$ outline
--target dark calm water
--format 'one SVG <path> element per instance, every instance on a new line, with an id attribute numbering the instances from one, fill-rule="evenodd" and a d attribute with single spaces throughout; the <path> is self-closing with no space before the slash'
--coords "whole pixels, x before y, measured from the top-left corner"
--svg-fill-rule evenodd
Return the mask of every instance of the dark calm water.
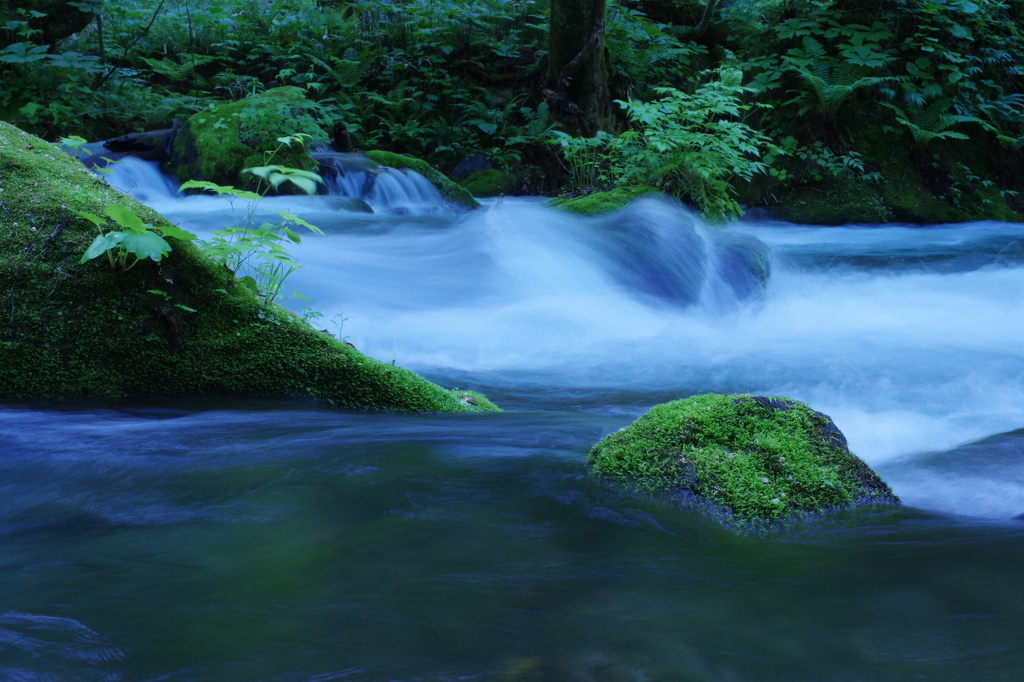
<path id="1" fill-rule="evenodd" d="M 348 317 L 341 333 L 370 355 L 416 369 L 441 384 L 481 389 L 508 410 L 502 415 L 352 414 L 289 401 L 214 400 L 0 404 L 0 681 L 284 681 L 707 682 L 1024 679 L 1024 522 L 1010 518 L 1024 511 L 1024 317 L 1024 229 L 1008 224 L 822 229 L 750 221 L 732 229 L 761 239 L 773 249 L 774 277 L 763 296 L 737 300 L 710 269 L 697 301 L 675 306 L 625 282 L 600 232 L 609 225 L 554 213 L 529 202 L 506 200 L 465 216 L 407 217 L 379 206 L 376 216 L 332 214 L 324 197 L 298 207 L 325 225 L 329 234 L 296 250 L 305 267 L 293 282 L 328 318 Z M 691 513 L 617 493 L 587 477 L 584 464 L 589 446 L 657 403 L 704 391 L 766 392 L 796 397 L 833 416 L 857 452 L 891 484 L 906 506 L 856 511 L 765 538 L 737 536 Z M 207 199 L 173 200 L 142 181 L 152 203 L 187 226 L 209 231 L 224 215 Z M 717 237 L 679 208 L 653 203 L 635 210 L 660 225 L 711 240 Z"/>

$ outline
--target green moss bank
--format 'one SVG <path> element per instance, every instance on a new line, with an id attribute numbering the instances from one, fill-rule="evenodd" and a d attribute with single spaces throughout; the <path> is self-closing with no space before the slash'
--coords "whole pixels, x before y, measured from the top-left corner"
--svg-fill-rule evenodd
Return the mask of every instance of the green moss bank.
<path id="1" fill-rule="evenodd" d="M 848 450 L 845 438 L 828 417 L 797 401 L 766 396 L 706 394 L 656 406 L 636 422 L 598 442 L 588 457 L 594 474 L 639 490 L 673 494 L 682 502 L 730 523 L 757 524 L 799 515 L 869 503 L 898 504 L 898 498 L 868 466 Z"/>
<path id="2" fill-rule="evenodd" d="M 475 197 L 492 197 L 504 194 L 512 194 L 518 189 L 521 183 L 515 175 L 493 168 L 473 172 L 458 183 Z"/>
<path id="3" fill-rule="evenodd" d="M 573 197 L 558 197 L 548 200 L 547 204 L 551 206 L 582 215 L 597 215 L 614 211 L 623 208 L 634 199 L 652 193 L 660 193 L 657 189 L 647 186 L 640 186 L 636 187 L 618 187 L 612 190 L 594 193 Z"/>
<path id="4" fill-rule="evenodd" d="M 168 224 L 165 218 L 109 187 L 56 147 L 0 122 L 0 399 L 218 395 L 291 396 L 312 397 L 345 408 L 460 412 L 498 409 L 484 397 L 473 392 L 446 390 L 402 368 L 380 362 L 319 331 L 277 305 L 264 306 L 228 272 L 208 259 L 191 243 L 168 239 L 174 250 L 158 264 L 148 259 L 125 271 L 114 271 L 103 257 L 79 265 L 79 259 L 97 232 L 76 210 L 102 215 L 109 204 L 123 204 L 157 227 Z"/>
<path id="5" fill-rule="evenodd" d="M 309 135 L 315 141 L 329 138 L 314 118 L 316 105 L 308 101 L 300 88 L 289 86 L 271 89 L 235 102 L 217 105 L 191 116 L 175 136 L 171 157 L 164 168 L 182 182 L 193 179 L 240 187 L 255 187 L 256 180 L 252 175 L 242 176 L 242 169 L 267 165 L 269 153 L 281 146 L 277 138 L 298 133 Z M 269 163 L 312 171 L 316 166 L 306 146 L 294 143 L 279 150 Z"/>
<path id="6" fill-rule="evenodd" d="M 820 225 L 837 225 L 851 223 L 875 224 L 895 221 L 920 224 L 962 223 L 983 220 L 1022 222 L 1019 155 L 995 140 L 993 136 L 972 129 L 970 140 L 936 140 L 926 144 L 913 144 L 902 131 L 896 131 L 863 111 L 861 123 L 849 126 L 853 136 L 849 144 L 863 162 L 863 170 L 833 167 L 830 171 L 812 162 L 791 156 L 776 162 L 779 169 L 791 174 L 788 182 L 773 187 L 770 182 L 762 182 L 743 198 L 754 203 L 771 200 L 769 208 L 778 218 L 797 223 Z"/>
<path id="7" fill-rule="evenodd" d="M 366 156 L 375 162 L 384 166 L 399 169 L 410 169 L 423 176 L 436 187 L 444 199 L 451 203 L 469 208 L 477 208 L 481 205 L 466 189 L 454 182 L 422 160 L 391 152 L 377 150 L 367 152 Z"/>

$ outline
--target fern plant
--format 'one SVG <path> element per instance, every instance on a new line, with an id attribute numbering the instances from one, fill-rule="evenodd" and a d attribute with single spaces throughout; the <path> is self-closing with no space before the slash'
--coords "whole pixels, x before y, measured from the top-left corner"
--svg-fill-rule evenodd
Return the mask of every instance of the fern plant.
<path id="1" fill-rule="evenodd" d="M 951 98 L 943 98 L 934 101 L 927 106 L 911 106 L 905 110 L 894 104 L 885 102 L 880 103 L 895 113 L 896 122 L 910 130 L 916 147 L 921 148 L 935 140 L 969 140 L 969 135 L 952 129 L 956 126 L 965 123 L 974 123 L 985 126 L 985 122 L 974 116 L 948 113 L 954 104 Z M 888 125 L 887 130 L 896 131 L 894 127 Z"/>
<path id="2" fill-rule="evenodd" d="M 797 74 L 807 89 L 795 92 L 795 96 L 784 104 L 798 105 L 800 115 L 813 111 L 826 121 L 834 121 L 840 109 L 856 90 L 878 86 L 900 80 L 896 77 L 868 75 L 873 71 L 870 67 L 850 61 L 840 61 L 829 56 L 820 42 L 809 36 L 804 36 L 802 40 L 803 48 L 792 48 L 784 59 L 788 70 Z"/>

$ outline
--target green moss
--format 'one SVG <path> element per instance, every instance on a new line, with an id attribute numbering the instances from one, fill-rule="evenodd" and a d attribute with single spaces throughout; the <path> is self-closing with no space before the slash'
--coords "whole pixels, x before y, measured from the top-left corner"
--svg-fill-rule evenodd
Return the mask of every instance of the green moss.
<path id="1" fill-rule="evenodd" d="M 998 160 L 1004 156 L 997 142 L 986 135 L 972 130 L 970 140 L 939 140 L 920 147 L 909 144 L 905 136 L 887 132 L 881 124 L 855 128 L 855 141 L 869 164 L 879 169 L 883 178 L 876 188 L 896 221 L 925 224 L 965 222 L 987 219 L 1014 222 L 1024 221 L 1024 216 L 1009 207 L 1000 192 L 1000 176 L 1006 172 Z"/>
<path id="2" fill-rule="evenodd" d="M 845 181 L 844 182 L 818 183 L 813 187 L 800 187 L 780 194 L 781 207 L 777 212 L 778 218 L 800 224 L 825 225 L 840 225 L 850 223 L 876 224 L 890 222 L 894 215 L 885 204 L 879 192 L 880 188 L 865 182 Z"/>
<path id="3" fill-rule="evenodd" d="M 597 215 L 621 209 L 634 199 L 647 194 L 658 193 L 657 189 L 647 186 L 640 186 L 636 187 L 618 187 L 612 190 L 568 198 L 558 197 L 548 200 L 548 205 L 568 211 L 584 215 Z"/>
<path id="4" fill-rule="evenodd" d="M 603 439 L 591 451 L 588 462 L 596 475 L 642 490 L 674 494 L 681 500 L 713 514 L 742 522 L 768 521 L 800 513 L 815 513 L 865 502 L 899 503 L 889 488 L 867 465 L 848 450 L 844 437 L 827 416 L 809 409 L 805 404 L 784 398 L 743 395 L 706 394 L 656 406 L 630 426 Z"/>
<path id="5" fill-rule="evenodd" d="M 436 187 L 446 201 L 469 208 L 478 208 L 480 205 L 467 190 L 451 180 L 422 160 L 390 152 L 377 150 L 367 152 L 366 156 L 378 164 L 392 168 L 403 169 L 408 168 L 423 176 Z"/>
<path id="6" fill-rule="evenodd" d="M 279 147 L 278 137 L 299 133 L 309 134 L 314 140 L 326 140 L 327 136 L 310 113 L 316 106 L 308 101 L 300 88 L 288 86 L 271 89 L 235 102 L 217 105 L 191 116 L 178 132 L 173 145 L 171 158 L 165 168 L 181 182 L 194 179 L 241 187 L 255 187 L 256 179 L 250 175 L 241 175 L 244 168 L 267 165 L 269 153 Z M 294 144 L 283 147 L 269 163 L 312 171 L 316 166 L 306 146 Z"/>
<path id="7" fill-rule="evenodd" d="M 515 192 L 519 187 L 520 183 L 518 177 L 500 170 L 491 168 L 474 172 L 458 183 L 475 197 L 491 197 Z"/>
<path id="8" fill-rule="evenodd" d="M 346 408 L 427 411 L 477 411 L 498 409 L 484 397 L 473 392 L 446 390 L 405 369 L 377 361 L 319 331 L 278 305 L 263 306 L 224 268 L 207 259 L 193 244 L 170 239 L 173 250 L 160 264 L 145 259 L 129 271 L 113 271 L 102 257 L 79 265 L 79 259 L 97 232 L 76 210 L 102 215 L 111 203 L 124 204 L 158 228 L 168 222 L 160 215 L 109 187 L 56 147 L 0 122 L 0 399 L 57 397 L 189 396 L 208 395 L 305 396 Z"/>

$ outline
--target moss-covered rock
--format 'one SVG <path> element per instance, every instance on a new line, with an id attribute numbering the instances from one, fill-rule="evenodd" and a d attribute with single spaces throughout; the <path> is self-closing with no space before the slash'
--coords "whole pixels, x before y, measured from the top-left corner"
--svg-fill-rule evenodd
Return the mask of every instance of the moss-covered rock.
<path id="1" fill-rule="evenodd" d="M 463 180 L 458 183 L 475 197 L 492 197 L 504 194 L 511 194 L 519 188 L 520 182 L 516 176 L 498 169 L 492 168 L 473 172 Z"/>
<path id="2" fill-rule="evenodd" d="M 313 397 L 345 408 L 429 411 L 497 410 L 485 397 L 471 392 L 446 390 L 405 369 L 382 363 L 315 329 L 278 305 L 264 305 L 224 267 L 214 264 L 190 242 L 168 239 L 173 250 L 159 263 L 144 259 L 128 270 L 113 270 L 103 257 L 79 264 L 81 256 L 96 235 L 95 227 L 76 211 L 103 215 L 109 205 L 122 204 L 159 229 L 170 224 L 157 213 L 107 186 L 55 146 L 0 122 L 0 333 L 0 398 L 240 395 Z"/>
<path id="3" fill-rule="evenodd" d="M 592 449 L 588 460 L 594 474 L 639 490 L 670 494 L 680 501 L 728 523 L 749 526 L 866 503 L 899 504 L 898 497 L 866 464 L 849 451 L 845 438 L 830 418 L 795 400 L 766 396 L 705 394 L 656 406 L 633 424 L 603 439 Z"/>
<path id="4" fill-rule="evenodd" d="M 779 194 L 780 205 L 774 213 L 778 218 L 794 223 L 816 225 L 841 225 L 850 223 L 875 224 L 891 222 L 894 215 L 883 200 L 878 188 L 863 182 L 844 182 L 840 183 L 820 183 L 816 186 L 802 186 Z"/>
<path id="5" fill-rule="evenodd" d="M 612 190 L 594 193 L 573 197 L 558 197 L 548 200 L 548 205 L 568 211 L 584 215 L 597 215 L 621 209 L 634 199 L 648 194 L 659 193 L 657 189 L 647 186 L 638 186 L 636 187 L 618 187 Z"/>
<path id="6" fill-rule="evenodd" d="M 852 223 L 876 224 L 894 221 L 922 224 L 958 223 L 985 220 L 1024 222 L 1024 215 L 1013 208 L 1006 199 L 1019 191 L 1019 185 L 1009 182 L 1004 164 L 1017 165 L 990 137 L 973 131 L 971 140 L 940 140 L 925 144 L 914 144 L 901 132 L 877 122 L 853 128 L 853 144 L 875 179 L 869 181 L 856 170 L 847 167 L 837 178 L 809 163 L 794 158 L 776 163 L 791 174 L 788 186 L 771 188 L 768 184 L 761 186 L 762 196 L 749 198 L 756 202 L 770 194 L 777 204 L 770 209 L 780 219 L 802 224 L 833 225 Z"/>
<path id="7" fill-rule="evenodd" d="M 307 100 L 301 88 L 286 86 L 268 90 L 238 101 L 217 105 L 192 115 L 176 134 L 170 159 L 164 168 L 181 182 L 193 179 L 240 187 L 254 187 L 257 180 L 254 176 L 241 174 L 243 169 L 269 164 L 311 170 L 316 166 L 306 145 L 295 143 L 282 147 L 278 137 L 302 133 L 317 141 L 327 140 L 328 136 L 319 125 L 315 116 L 317 105 Z M 280 147 L 279 151 L 270 158 L 270 153 Z"/>
<path id="8" fill-rule="evenodd" d="M 468 208 L 478 208 L 480 205 L 466 189 L 449 179 L 445 175 L 422 160 L 390 152 L 377 150 L 366 152 L 366 156 L 380 165 L 398 169 L 410 169 L 420 174 L 435 186 L 443 198 L 450 203 Z"/>

